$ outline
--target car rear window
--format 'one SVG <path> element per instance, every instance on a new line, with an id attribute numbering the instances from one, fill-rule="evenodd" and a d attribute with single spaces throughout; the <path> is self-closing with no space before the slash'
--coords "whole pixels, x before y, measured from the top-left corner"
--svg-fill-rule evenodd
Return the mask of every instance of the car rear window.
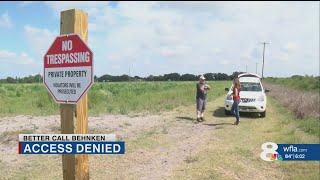
<path id="1" fill-rule="evenodd" d="M 261 87 L 260 83 L 250 82 L 242 82 L 240 83 L 241 87 L 241 91 L 252 91 L 257 92 L 262 91 L 262 87 Z"/>

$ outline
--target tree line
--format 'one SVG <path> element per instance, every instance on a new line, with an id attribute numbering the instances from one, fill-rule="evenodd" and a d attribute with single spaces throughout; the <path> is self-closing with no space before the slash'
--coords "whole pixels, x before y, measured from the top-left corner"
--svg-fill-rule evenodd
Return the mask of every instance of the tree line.
<path id="1" fill-rule="evenodd" d="M 26 77 L 21 78 L 15 77 L 8 77 L 4 79 L 0 79 L 0 83 L 42 83 L 43 81 L 42 77 L 39 73 L 38 75 L 30 75 Z"/>
<path id="2" fill-rule="evenodd" d="M 158 75 L 160 76 L 150 75 L 146 77 L 134 76 L 131 77 L 127 75 L 121 75 L 115 76 L 106 74 L 99 77 L 98 78 L 95 74 L 94 78 L 95 82 L 116 82 L 137 81 L 196 81 L 198 80 L 200 75 L 189 74 L 169 73 L 170 74 Z M 39 74 L 37 75 L 30 75 L 26 77 L 21 78 L 15 77 L 16 78 L 10 77 L 8 77 L 4 79 L 0 79 L 0 83 L 42 83 L 43 81 L 43 77 Z M 235 77 L 240 73 L 243 73 L 241 72 L 234 72 L 230 75 L 229 75 L 225 73 L 207 73 L 203 74 L 205 77 L 207 81 L 218 80 L 231 80 Z"/>

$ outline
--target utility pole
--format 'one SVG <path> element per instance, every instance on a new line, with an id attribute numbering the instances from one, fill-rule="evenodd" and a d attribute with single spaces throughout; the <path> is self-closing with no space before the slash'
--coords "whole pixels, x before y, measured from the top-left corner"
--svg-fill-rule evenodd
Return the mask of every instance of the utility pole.
<path id="1" fill-rule="evenodd" d="M 264 45 L 263 48 L 263 59 L 262 72 L 262 81 L 264 77 L 264 75 L 263 77 L 264 73 L 264 59 L 265 49 L 265 45 L 270 43 L 262 42 L 264 43 L 260 43 Z"/>
<path id="2" fill-rule="evenodd" d="M 256 75 L 257 73 L 257 67 L 258 63 L 256 63 Z"/>
<path id="3" fill-rule="evenodd" d="M 246 74 L 248 72 L 247 69 L 247 64 L 246 67 Z"/>
<path id="4" fill-rule="evenodd" d="M 130 77 L 131 77 L 130 74 L 130 66 L 129 68 L 129 82 L 131 78 Z"/>

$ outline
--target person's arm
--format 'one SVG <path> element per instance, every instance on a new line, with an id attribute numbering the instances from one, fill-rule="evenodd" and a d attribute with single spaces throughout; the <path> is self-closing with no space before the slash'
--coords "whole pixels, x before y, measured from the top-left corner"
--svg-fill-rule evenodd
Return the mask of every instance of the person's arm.
<path id="1" fill-rule="evenodd" d="M 234 89 L 236 89 L 234 85 L 232 89 L 232 94 L 230 95 L 235 96 L 236 96 L 236 90 Z"/>
<path id="2" fill-rule="evenodd" d="M 234 91 L 235 95 L 233 96 L 238 96 L 238 89 L 236 87 Z"/>
<path id="3" fill-rule="evenodd" d="M 200 88 L 200 89 L 203 93 L 205 90 L 205 86 L 203 84 Z"/>

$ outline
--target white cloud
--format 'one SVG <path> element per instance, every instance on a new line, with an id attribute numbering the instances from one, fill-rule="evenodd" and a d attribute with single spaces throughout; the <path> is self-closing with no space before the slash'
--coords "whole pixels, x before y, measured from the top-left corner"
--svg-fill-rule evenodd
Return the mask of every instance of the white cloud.
<path id="1" fill-rule="evenodd" d="M 54 14 L 58 19 L 60 16 L 61 11 L 69 10 L 70 9 L 74 9 L 83 10 L 88 13 L 89 21 L 89 26 L 88 28 L 90 32 L 100 32 L 108 29 L 108 27 L 114 26 L 118 25 L 119 21 L 116 20 L 116 17 L 120 15 L 111 7 L 107 5 L 111 2 L 109 1 L 57 1 L 47 1 L 46 4 L 49 8 L 53 9 Z"/>
<path id="2" fill-rule="evenodd" d="M 228 60 L 221 60 L 219 63 L 219 64 L 224 65 L 230 64 L 230 61 Z"/>
<path id="3" fill-rule="evenodd" d="M 55 37 L 59 35 L 58 32 L 54 31 L 52 32 L 47 29 L 43 29 L 34 27 L 30 25 L 25 25 L 24 28 L 24 33 L 28 43 L 28 45 L 30 48 L 33 54 L 37 56 L 39 58 L 43 57 L 53 42 L 55 38 Z"/>
<path id="4" fill-rule="evenodd" d="M 285 70 L 290 74 L 300 74 L 306 72 L 301 67 L 309 70 L 310 74 L 318 74 L 319 46 L 319 2 L 203 2 L 129 2 L 119 1 L 116 9 L 106 5 L 110 2 L 46 2 L 54 11 L 57 16 L 61 10 L 72 8 L 82 8 L 89 13 L 89 39 L 94 38 L 88 43 L 94 46 L 97 67 L 105 67 L 96 71 L 105 74 L 109 71 L 117 73 L 115 66 L 127 68 L 131 64 L 137 64 L 134 71 L 139 75 L 145 75 L 150 72 L 156 74 L 160 72 L 173 72 L 177 71 L 182 73 L 219 72 L 231 73 L 238 70 L 244 70 L 247 63 L 248 69 L 255 70 L 256 63 L 262 64 L 262 42 L 268 42 L 265 55 L 266 63 L 265 75 L 275 76 L 281 74 L 281 71 L 273 71 L 278 65 L 291 67 Z M 117 66 L 107 65 L 117 62 Z"/>
<path id="5" fill-rule="evenodd" d="M 16 54 L 15 53 L 4 50 L 0 50 L 0 59 L 3 59 L 1 60 L 6 59 L 11 59 L 16 57 Z"/>
<path id="6" fill-rule="evenodd" d="M 6 12 L 2 14 L 0 18 L 0 27 L 9 28 L 11 28 L 13 25 L 10 17 L 8 13 L 9 12 Z"/>
<path id="7" fill-rule="evenodd" d="M 292 64 L 299 64 L 300 67 L 305 66 L 309 69 L 313 69 L 310 73 L 317 74 L 318 70 L 316 65 L 318 60 L 319 46 L 319 15 L 319 3 L 308 3 L 264 2 L 161 2 L 161 7 L 156 3 L 139 3 L 119 2 L 119 11 L 122 16 L 130 20 L 128 24 L 119 27 L 107 35 L 106 47 L 109 43 L 117 47 L 117 52 L 122 51 L 119 55 L 118 59 L 127 59 L 126 51 L 122 50 L 127 47 L 136 47 L 140 45 L 145 48 L 137 52 L 136 57 L 143 59 L 147 51 L 151 51 L 153 59 L 159 59 L 150 62 L 150 66 L 156 67 L 160 64 L 155 61 L 162 61 L 169 58 L 172 65 L 183 63 L 185 67 L 192 73 L 195 65 L 203 65 L 205 70 L 210 71 L 220 71 L 229 73 L 238 69 L 233 69 L 225 67 L 223 69 L 219 68 L 219 64 L 224 65 L 234 62 L 234 67 L 242 70 L 244 65 L 241 63 L 246 63 L 253 69 L 255 69 L 256 62 L 262 62 L 262 42 L 266 41 L 271 43 L 266 48 L 265 58 L 268 59 L 267 66 L 271 69 L 275 64 L 271 62 L 282 61 L 287 65 Z M 288 71 L 293 74 L 302 72 L 298 66 L 292 66 Z M 309 64 L 304 64 L 302 57 L 310 55 L 308 60 Z M 175 66 L 167 66 L 167 71 L 171 72 L 176 70 Z M 308 53 L 305 49 L 313 49 Z M 264 72 L 268 75 L 268 70 Z"/>
<path id="8" fill-rule="evenodd" d="M 38 2 L 36 1 L 21 1 L 20 4 L 21 7 L 24 7 L 33 3 Z"/>
<path id="9" fill-rule="evenodd" d="M 34 64 L 34 60 L 27 54 L 23 52 L 20 54 L 19 54 L 5 50 L 0 50 L 0 63 L 1 61 L 3 62 L 17 64 L 27 65 L 28 64 Z"/>
<path id="10" fill-rule="evenodd" d="M 118 65 L 112 65 L 111 68 L 114 69 L 120 69 L 120 66 Z"/>
<path id="11" fill-rule="evenodd" d="M 60 13 L 60 11 L 62 11 L 70 9 L 83 9 L 87 10 L 89 8 L 94 8 L 103 6 L 108 4 L 108 1 L 47 1 L 46 4 L 50 7 L 56 12 Z"/>
<path id="12" fill-rule="evenodd" d="M 222 53 L 222 50 L 219 48 L 213 48 L 213 52 L 216 54 L 218 54 Z"/>
<path id="13" fill-rule="evenodd" d="M 297 44 L 298 43 L 293 42 L 289 42 L 285 44 L 283 48 L 283 51 L 288 52 L 294 52 L 299 50 L 299 48 Z"/>

